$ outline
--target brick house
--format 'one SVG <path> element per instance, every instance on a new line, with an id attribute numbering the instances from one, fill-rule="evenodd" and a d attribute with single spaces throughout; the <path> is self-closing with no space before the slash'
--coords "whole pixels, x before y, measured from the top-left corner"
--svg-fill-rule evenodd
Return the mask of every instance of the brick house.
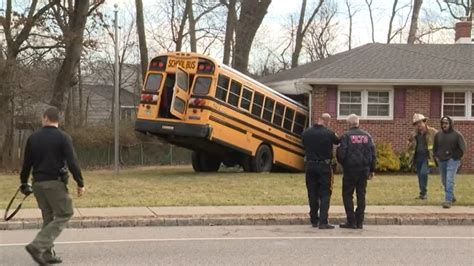
<path id="1" fill-rule="evenodd" d="M 370 132 L 376 142 L 391 143 L 396 153 L 406 151 L 408 136 L 413 129 L 412 119 L 413 113 L 421 113 L 429 117 L 428 124 L 439 129 L 439 120 L 442 115 L 451 115 L 455 121 L 455 128 L 463 134 L 467 143 L 468 149 L 463 159 L 462 171 L 474 171 L 474 44 L 457 44 L 420 44 L 416 45 L 398 44 L 366 44 L 355 49 L 334 55 L 322 60 L 304 65 L 260 79 L 261 82 L 283 93 L 311 95 L 310 101 L 312 122 L 324 112 L 330 113 L 335 119 L 331 126 L 339 134 L 346 130 L 345 118 L 353 112 L 361 116 L 361 127 Z"/>

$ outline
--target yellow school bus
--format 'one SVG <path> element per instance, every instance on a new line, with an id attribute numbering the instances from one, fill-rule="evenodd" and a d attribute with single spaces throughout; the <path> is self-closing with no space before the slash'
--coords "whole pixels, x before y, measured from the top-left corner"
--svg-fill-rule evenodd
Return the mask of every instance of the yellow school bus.
<path id="1" fill-rule="evenodd" d="M 301 135 L 308 123 L 308 108 L 249 77 L 207 56 L 194 53 L 172 52 L 154 57 L 149 65 L 141 95 L 135 128 L 139 132 L 155 135 L 169 142 L 192 150 L 192 166 L 196 172 L 208 172 L 217 171 L 222 163 L 228 167 L 240 165 L 249 172 L 284 171 L 304 171 L 304 150 L 301 143 Z"/>

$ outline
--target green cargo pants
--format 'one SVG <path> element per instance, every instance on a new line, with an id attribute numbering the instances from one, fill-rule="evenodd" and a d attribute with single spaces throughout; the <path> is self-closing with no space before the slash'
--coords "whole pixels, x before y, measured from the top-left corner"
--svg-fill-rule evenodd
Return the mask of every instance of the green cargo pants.
<path id="1" fill-rule="evenodd" d="M 53 242 L 60 234 L 67 224 L 67 223 L 73 215 L 73 211 L 72 200 L 69 194 L 66 186 L 62 181 L 53 181 L 33 182 L 33 191 L 39 207 L 42 211 L 43 223 L 43 227 L 32 242 L 33 246 L 42 251 L 50 251 L 53 247 Z"/>

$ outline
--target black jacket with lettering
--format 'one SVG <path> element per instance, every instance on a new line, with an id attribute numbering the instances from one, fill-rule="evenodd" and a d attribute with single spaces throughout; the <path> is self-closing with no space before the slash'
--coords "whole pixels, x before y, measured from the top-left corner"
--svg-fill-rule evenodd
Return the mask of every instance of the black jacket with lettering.
<path id="1" fill-rule="evenodd" d="M 341 140 L 340 145 L 337 149 L 337 158 L 338 162 L 342 165 L 344 170 L 350 170 L 354 171 L 363 170 L 369 170 L 370 172 L 374 172 L 376 163 L 376 154 L 375 147 L 371 135 L 359 128 L 355 127 L 350 129 L 341 136 Z"/>

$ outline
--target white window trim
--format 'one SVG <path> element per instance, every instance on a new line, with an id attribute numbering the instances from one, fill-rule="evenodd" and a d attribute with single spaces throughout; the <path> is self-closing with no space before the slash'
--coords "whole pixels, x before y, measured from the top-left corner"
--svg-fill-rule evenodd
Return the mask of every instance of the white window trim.
<path id="1" fill-rule="evenodd" d="M 460 92 L 464 92 L 465 94 L 465 116 L 463 117 L 455 116 L 451 117 L 452 119 L 460 121 L 474 121 L 474 113 L 471 113 L 472 109 L 472 105 L 474 104 L 474 88 L 451 88 L 447 87 L 449 88 L 443 88 L 442 92 L 441 107 L 441 113 L 443 117 L 444 115 L 444 104 L 445 106 L 444 100 L 444 96 L 445 92 L 451 93 L 452 91 L 453 93 Z"/>
<path id="2" fill-rule="evenodd" d="M 371 87 L 343 86 L 339 86 L 337 96 L 337 119 L 340 120 L 346 119 L 348 116 L 344 115 L 340 115 L 340 93 L 346 91 L 361 91 L 361 101 L 362 107 L 360 119 L 367 120 L 393 120 L 394 106 L 394 91 L 393 87 Z M 389 92 L 389 116 L 367 116 L 368 102 L 368 92 Z"/>

